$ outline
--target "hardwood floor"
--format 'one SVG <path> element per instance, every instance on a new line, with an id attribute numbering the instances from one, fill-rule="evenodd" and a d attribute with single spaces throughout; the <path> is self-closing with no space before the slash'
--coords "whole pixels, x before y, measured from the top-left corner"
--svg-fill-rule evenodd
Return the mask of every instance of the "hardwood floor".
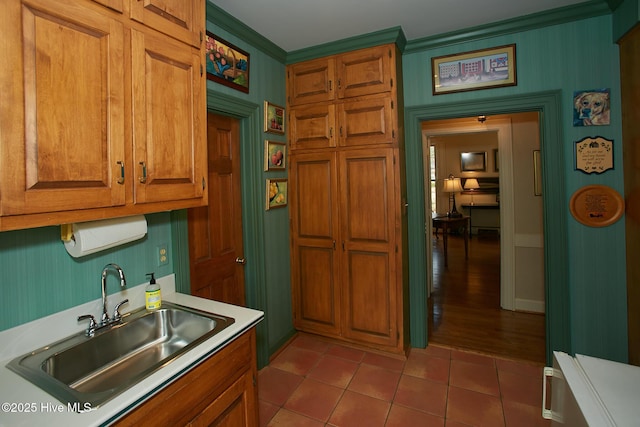
<path id="1" fill-rule="evenodd" d="M 462 236 L 450 235 L 448 242 L 449 267 L 445 268 L 442 250 L 442 235 L 439 239 L 433 238 L 433 291 L 429 301 L 429 317 L 428 321 L 429 343 L 437 344 L 509 358 L 545 363 L 545 316 L 541 314 L 527 313 L 504 310 L 500 309 L 500 251 L 499 238 L 495 236 L 474 236 L 469 242 L 469 260 L 464 259 L 464 244 Z"/>

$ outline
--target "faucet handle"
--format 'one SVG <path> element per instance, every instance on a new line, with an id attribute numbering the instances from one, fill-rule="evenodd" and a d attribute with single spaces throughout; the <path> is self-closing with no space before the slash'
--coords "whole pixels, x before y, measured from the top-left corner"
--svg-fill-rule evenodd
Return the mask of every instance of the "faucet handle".
<path id="1" fill-rule="evenodd" d="M 122 301 L 115 306 L 114 313 L 112 321 L 115 322 L 117 322 L 121 320 L 122 316 L 119 311 L 120 307 L 126 303 L 130 302 L 128 301 L 130 300 L 126 299 Z"/>
<path id="2" fill-rule="evenodd" d="M 89 320 L 89 325 L 86 331 L 86 335 L 89 337 L 93 336 L 94 333 L 97 328 L 97 324 L 95 319 L 93 315 L 92 315 L 86 314 L 88 315 L 82 315 L 78 317 L 77 321 L 79 322 L 85 320 Z"/>

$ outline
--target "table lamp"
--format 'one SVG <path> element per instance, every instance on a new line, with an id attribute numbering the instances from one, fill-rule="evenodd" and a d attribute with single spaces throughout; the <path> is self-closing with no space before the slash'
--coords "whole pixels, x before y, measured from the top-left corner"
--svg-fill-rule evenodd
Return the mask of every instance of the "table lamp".
<path id="1" fill-rule="evenodd" d="M 460 178 L 455 178 L 451 173 L 448 178 L 444 179 L 443 191 L 450 194 L 450 210 L 447 214 L 448 217 L 460 217 L 463 215 L 457 211 L 455 199 L 455 193 L 463 191 L 463 189 L 461 185 Z M 451 202 L 453 206 L 451 209 Z"/>
<path id="2" fill-rule="evenodd" d="M 476 178 L 469 178 L 465 181 L 464 188 L 466 190 L 470 190 L 471 194 L 471 205 L 474 205 L 474 196 L 475 190 L 479 189 L 480 187 L 478 182 Z"/>

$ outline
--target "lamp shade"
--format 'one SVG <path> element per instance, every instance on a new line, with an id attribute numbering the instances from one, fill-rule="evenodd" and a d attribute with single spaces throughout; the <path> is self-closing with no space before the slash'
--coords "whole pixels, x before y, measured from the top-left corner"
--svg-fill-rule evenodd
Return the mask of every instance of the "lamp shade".
<path id="1" fill-rule="evenodd" d="M 474 178 L 470 178 L 465 181 L 464 188 L 466 190 L 475 190 L 480 188 L 478 181 Z"/>
<path id="2" fill-rule="evenodd" d="M 459 192 L 463 191 L 461 184 L 460 178 L 456 178 L 450 177 L 451 178 L 444 179 L 443 190 L 444 192 L 451 193 Z"/>

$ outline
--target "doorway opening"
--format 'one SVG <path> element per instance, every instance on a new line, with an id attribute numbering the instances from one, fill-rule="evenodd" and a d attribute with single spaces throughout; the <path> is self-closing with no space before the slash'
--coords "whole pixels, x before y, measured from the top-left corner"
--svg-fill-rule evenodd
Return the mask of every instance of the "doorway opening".
<path id="1" fill-rule="evenodd" d="M 479 117 L 426 121 L 422 123 L 425 187 L 425 216 L 428 220 L 426 228 L 426 253 L 428 268 L 428 342 L 458 348 L 544 363 L 546 354 L 545 335 L 545 282 L 542 219 L 543 215 L 542 196 L 534 190 L 536 173 L 533 157 L 540 150 L 539 115 L 535 112 Z M 451 194 L 444 191 L 443 180 L 452 177 L 459 178 L 462 185 L 455 190 L 454 200 L 468 227 L 450 230 L 447 240 L 432 227 L 451 207 Z"/>

